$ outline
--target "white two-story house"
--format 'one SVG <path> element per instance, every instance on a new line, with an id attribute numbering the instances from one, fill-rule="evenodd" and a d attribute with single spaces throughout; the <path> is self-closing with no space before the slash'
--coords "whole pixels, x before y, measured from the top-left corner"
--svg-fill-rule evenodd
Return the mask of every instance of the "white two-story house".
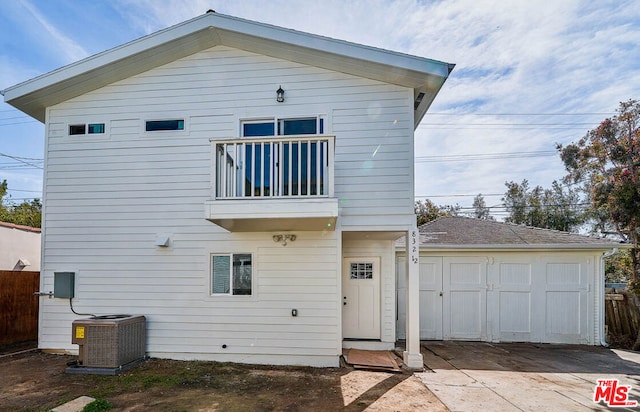
<path id="1" fill-rule="evenodd" d="M 122 313 L 144 315 L 147 319 L 147 354 L 154 357 L 323 366 L 338 366 L 343 347 L 393 348 L 396 340 L 395 239 L 405 235 L 410 245 L 407 263 L 407 320 L 405 362 L 411 367 L 423 367 L 419 348 L 418 259 L 414 205 L 414 131 L 450 73 L 454 65 L 208 12 L 201 16 L 80 61 L 4 90 L 5 101 L 45 124 L 44 216 L 41 291 L 52 291 L 55 272 L 75 272 L 73 306 L 77 312 L 101 315 Z M 41 297 L 39 348 L 73 353 L 78 347 L 71 342 L 72 313 L 67 299 Z"/>

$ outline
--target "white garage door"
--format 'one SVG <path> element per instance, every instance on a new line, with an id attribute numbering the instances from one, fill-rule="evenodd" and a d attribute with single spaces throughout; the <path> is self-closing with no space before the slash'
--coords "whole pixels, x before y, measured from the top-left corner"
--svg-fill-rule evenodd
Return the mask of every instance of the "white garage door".
<path id="1" fill-rule="evenodd" d="M 514 342 L 589 343 L 593 340 L 588 333 L 589 311 L 594 311 L 588 303 L 592 297 L 588 286 L 593 275 L 593 269 L 586 260 L 562 256 L 518 255 L 514 257 L 488 256 L 420 257 L 420 272 L 421 340 L 468 340 Z M 405 317 L 404 297 L 406 292 L 404 262 L 401 258 L 398 262 L 398 337 L 404 339 Z"/>

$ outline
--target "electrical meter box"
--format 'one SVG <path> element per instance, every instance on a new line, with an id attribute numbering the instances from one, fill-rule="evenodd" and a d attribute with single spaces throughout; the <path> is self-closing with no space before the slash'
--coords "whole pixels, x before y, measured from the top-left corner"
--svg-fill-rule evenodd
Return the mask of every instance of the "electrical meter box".
<path id="1" fill-rule="evenodd" d="M 73 298 L 75 290 L 75 272 L 54 272 L 54 298 Z"/>

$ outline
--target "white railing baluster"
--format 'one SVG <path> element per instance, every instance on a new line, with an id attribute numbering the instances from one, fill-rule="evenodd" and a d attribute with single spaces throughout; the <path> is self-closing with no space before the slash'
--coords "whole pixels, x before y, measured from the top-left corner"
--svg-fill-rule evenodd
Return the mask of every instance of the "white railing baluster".
<path id="1" fill-rule="evenodd" d="M 263 142 L 261 143 L 260 144 L 260 196 L 264 196 L 264 142 Z"/>
<path id="2" fill-rule="evenodd" d="M 321 150 L 320 150 L 322 142 L 319 140 L 317 141 L 316 142 L 316 195 L 319 196 L 321 195 L 321 189 L 320 191 L 321 183 L 321 176 L 322 176 L 320 167 L 321 165 Z"/>
<path id="3" fill-rule="evenodd" d="M 222 175 L 221 184 L 222 188 L 221 192 L 226 196 L 228 195 L 226 186 L 227 167 L 228 162 L 227 155 L 226 150 L 227 152 L 227 144 L 222 145 Z"/>
<path id="4" fill-rule="evenodd" d="M 298 160 L 297 168 L 298 172 L 297 181 L 298 190 L 297 191 L 297 195 L 300 196 L 301 194 L 301 180 L 302 176 L 301 169 L 302 146 L 302 145 L 300 140 L 297 141 L 298 147 L 298 154 L 297 158 Z"/>
<path id="5" fill-rule="evenodd" d="M 293 145 L 291 140 L 289 140 L 288 143 L 289 148 L 288 153 L 288 181 L 287 185 L 288 189 L 287 192 L 287 196 L 292 196 L 293 189 L 292 186 L 292 172 L 293 168 L 292 161 L 293 157 L 292 153 L 293 149 Z"/>
<path id="6" fill-rule="evenodd" d="M 306 193 L 307 196 L 311 196 L 311 145 L 311 141 L 307 141 L 306 143 L 307 149 L 307 157 L 306 161 L 307 167 L 307 175 L 306 184 L 307 188 Z"/>
<path id="7" fill-rule="evenodd" d="M 253 197 L 255 194 L 255 177 L 256 173 L 255 166 L 256 162 L 255 161 L 255 143 L 251 143 L 251 190 L 250 197 Z"/>
<path id="8" fill-rule="evenodd" d="M 332 197 L 334 184 L 333 170 L 334 166 L 334 136 L 296 136 L 287 138 L 277 137 L 212 140 L 212 182 L 211 187 L 215 197 L 219 199 L 253 197 L 286 198 L 297 197 Z"/>
<path id="9" fill-rule="evenodd" d="M 278 169 L 277 167 L 278 173 L 278 196 L 282 196 L 284 194 L 283 187 L 283 178 L 284 170 L 283 159 L 284 143 L 282 142 L 278 142 Z"/>
<path id="10" fill-rule="evenodd" d="M 270 186 L 269 195 L 270 197 L 274 197 L 275 188 L 274 179 L 274 153 L 273 149 L 274 147 L 274 143 L 270 141 L 269 146 L 269 188 Z"/>
<path id="11" fill-rule="evenodd" d="M 238 181 L 240 192 L 240 196 L 245 197 L 245 188 L 246 170 L 245 147 L 246 146 L 238 142 L 239 152 L 239 158 L 243 160 L 240 162 L 240 166 L 239 177 Z"/>

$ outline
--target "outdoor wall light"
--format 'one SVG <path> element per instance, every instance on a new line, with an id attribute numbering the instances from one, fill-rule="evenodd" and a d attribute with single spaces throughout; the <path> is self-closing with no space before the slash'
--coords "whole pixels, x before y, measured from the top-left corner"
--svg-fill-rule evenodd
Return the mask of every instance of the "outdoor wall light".
<path id="1" fill-rule="evenodd" d="M 280 86 L 276 93 L 277 94 L 276 101 L 280 103 L 284 102 L 284 95 L 285 91 L 283 90 L 281 86 Z"/>
<path id="2" fill-rule="evenodd" d="M 281 242 L 283 246 L 287 246 L 287 242 L 292 242 L 296 240 L 296 235 L 294 234 L 277 234 L 272 237 L 273 241 L 277 243 Z"/>

